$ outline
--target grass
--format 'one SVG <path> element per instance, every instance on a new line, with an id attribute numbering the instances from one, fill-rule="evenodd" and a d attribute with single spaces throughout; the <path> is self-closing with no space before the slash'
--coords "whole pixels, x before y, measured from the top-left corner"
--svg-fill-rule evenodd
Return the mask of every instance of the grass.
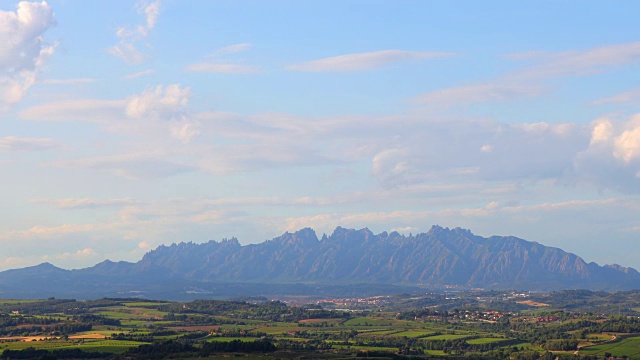
<path id="1" fill-rule="evenodd" d="M 389 335 L 392 336 L 399 337 L 403 337 L 405 336 L 409 338 L 414 338 L 431 334 L 433 334 L 433 331 L 415 330 L 407 330 L 409 331 L 404 331 L 392 334 Z"/>
<path id="2" fill-rule="evenodd" d="M 630 337 L 616 342 L 604 344 L 600 344 L 587 347 L 581 349 L 579 354 L 588 355 L 602 355 L 607 352 L 619 357 L 627 355 L 626 356 L 631 359 L 640 359 L 640 337 Z"/>
<path id="3" fill-rule="evenodd" d="M 366 317 L 360 317 L 351 319 L 344 322 L 343 325 L 348 326 L 392 326 L 397 325 L 397 321 L 393 320 L 383 319 L 378 319 Z"/>
<path id="4" fill-rule="evenodd" d="M 484 338 L 480 338 L 468 340 L 467 343 L 471 345 L 485 344 L 490 343 L 497 342 L 505 340 L 504 338 L 492 338 L 486 337 Z"/>
<path id="5" fill-rule="evenodd" d="M 451 340 L 464 338 L 469 337 L 469 335 L 459 334 L 445 334 L 441 335 L 431 336 L 423 338 L 425 340 Z"/>

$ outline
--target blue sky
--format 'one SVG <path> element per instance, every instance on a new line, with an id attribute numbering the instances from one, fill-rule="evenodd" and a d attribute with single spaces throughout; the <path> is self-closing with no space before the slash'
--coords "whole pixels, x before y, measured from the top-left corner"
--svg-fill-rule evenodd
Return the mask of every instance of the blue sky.
<path id="1" fill-rule="evenodd" d="M 513 235 L 576 253 L 586 260 L 640 268 L 640 198 L 640 35 L 636 21 L 640 8 L 636 1 L 345 1 L 132 1 L 106 2 L 73 0 L 21 2 L 0 0 L 0 169 L 3 181 L 0 190 L 0 270 L 49 262 L 64 268 L 87 267 L 105 259 L 134 261 L 158 245 L 184 241 L 202 242 L 236 236 L 243 244 L 259 242 L 306 226 L 327 234 L 338 226 L 408 233 L 426 232 L 433 225 L 468 228 L 478 235 Z"/>

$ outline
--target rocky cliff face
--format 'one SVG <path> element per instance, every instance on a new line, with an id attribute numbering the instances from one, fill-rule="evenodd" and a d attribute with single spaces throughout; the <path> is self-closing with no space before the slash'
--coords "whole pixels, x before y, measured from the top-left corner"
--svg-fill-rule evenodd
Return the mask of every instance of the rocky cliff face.
<path id="1" fill-rule="evenodd" d="M 427 285 L 464 285 L 476 287 L 549 289 L 566 288 L 632 288 L 640 286 L 640 275 L 636 270 L 617 266 L 601 267 L 594 263 L 588 264 L 578 256 L 561 250 L 514 237 L 479 237 L 464 229 L 451 229 L 434 226 L 429 232 L 407 237 L 396 232 L 375 234 L 367 229 L 355 230 L 338 227 L 331 235 L 319 239 L 312 229 L 303 229 L 294 233 L 289 233 L 262 243 L 243 246 L 235 239 L 201 244 L 185 243 L 163 246 L 152 251 L 126 271 L 137 273 L 152 271 L 162 276 L 194 280 L 286 283 L 293 282 L 338 283 L 375 283 Z"/>
<path id="2" fill-rule="evenodd" d="M 367 229 L 355 230 L 338 227 L 331 235 L 318 238 L 313 230 L 307 228 L 260 243 L 243 246 L 235 239 L 208 242 L 202 244 L 184 243 L 161 246 L 147 254 L 137 263 L 105 261 L 91 268 L 68 271 L 56 268 L 50 264 L 0 273 L 0 289 L 11 284 L 40 283 L 53 280 L 57 284 L 93 284 L 98 280 L 105 284 L 160 283 L 168 280 L 193 283 L 258 283 L 289 284 L 293 283 L 346 285 L 359 283 L 409 285 L 456 285 L 500 289 L 551 290 L 576 288 L 614 290 L 640 288 L 640 274 L 634 269 L 614 265 L 600 266 L 594 263 L 587 263 L 578 256 L 559 249 L 513 237 L 479 237 L 464 229 L 451 229 L 434 226 L 429 232 L 407 237 L 396 232 L 375 234 Z"/>

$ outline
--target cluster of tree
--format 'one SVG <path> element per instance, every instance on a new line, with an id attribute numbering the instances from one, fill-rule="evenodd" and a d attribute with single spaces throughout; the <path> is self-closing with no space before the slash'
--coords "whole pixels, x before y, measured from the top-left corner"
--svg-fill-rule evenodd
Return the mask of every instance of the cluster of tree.
<path id="1" fill-rule="evenodd" d="M 170 313 L 163 316 L 163 320 L 168 321 L 178 321 L 192 325 L 247 325 L 244 321 L 240 320 L 224 318 L 220 318 L 208 315 L 200 315 L 196 316 L 185 314 L 180 314 Z"/>
<path id="2" fill-rule="evenodd" d="M 122 355 L 113 356 L 114 359 L 138 359 L 142 360 L 151 359 L 160 359 L 175 355 L 198 357 L 207 357 L 219 353 L 252 353 L 259 352 L 263 353 L 276 351 L 276 347 L 273 343 L 265 339 L 261 339 L 255 341 L 247 342 L 236 340 L 228 342 L 209 342 L 198 344 L 188 341 L 170 340 L 145 344 L 138 347 L 130 349 Z"/>
<path id="3" fill-rule="evenodd" d="M 111 357 L 114 354 L 103 352 L 86 352 L 79 349 L 59 349 L 51 351 L 30 347 L 22 350 L 4 350 L 0 358 L 3 359 L 39 359 L 44 360 L 67 359 L 99 359 Z"/>
<path id="4" fill-rule="evenodd" d="M 72 316 L 72 320 L 83 323 L 86 323 L 94 325 L 104 325 L 117 326 L 121 326 L 120 320 L 92 314 L 82 314 L 78 315 Z"/>
<path id="5" fill-rule="evenodd" d="M 203 356 L 207 356 L 216 353 L 233 353 L 238 352 L 242 353 L 263 352 L 272 352 L 276 350 L 275 346 L 271 341 L 264 339 L 248 342 L 245 341 L 235 340 L 228 342 L 216 341 L 203 343 L 200 353 Z"/>
<path id="6" fill-rule="evenodd" d="M 87 306 L 73 299 L 61 299 L 49 298 L 51 299 L 31 302 L 3 304 L 0 304 L 0 313 L 10 313 L 13 311 L 18 311 L 22 314 L 29 314 L 33 315 L 53 313 L 63 313 L 70 309 L 78 307 L 85 307 Z"/>
<path id="7" fill-rule="evenodd" d="M 284 340 L 278 341 L 278 349 L 281 350 L 307 351 L 324 350 L 333 349 L 331 344 L 321 340 L 313 340 L 305 342 L 296 341 L 290 340 Z"/>
<path id="8" fill-rule="evenodd" d="M 269 301 L 258 303 L 250 303 L 239 301 L 207 300 L 197 300 L 187 303 L 172 303 L 159 306 L 157 310 L 168 312 L 164 319 L 175 321 L 187 321 L 192 317 L 184 316 L 192 313 L 205 314 L 212 316 L 219 316 L 223 315 L 228 318 L 236 319 L 251 319 L 281 322 L 293 322 L 313 318 L 349 318 L 351 314 L 346 312 L 327 310 L 315 307 L 306 306 L 304 307 L 290 307 L 280 301 Z M 229 323 L 229 319 L 225 321 L 219 319 L 207 318 L 208 323 L 214 325 L 224 323 Z M 205 321 L 201 319 L 198 321 Z"/>
<path id="9" fill-rule="evenodd" d="M 255 309 L 258 305 L 248 303 L 241 301 L 208 300 L 195 300 L 187 303 L 172 303 L 159 306 L 158 310 L 171 313 L 184 314 L 194 313 L 214 315 L 215 316 L 226 315 Z"/>
<path id="10" fill-rule="evenodd" d="M 567 339 L 563 340 L 549 340 L 545 342 L 544 347 L 546 350 L 559 351 L 577 350 L 578 346 L 578 340 L 574 339 Z"/>
<path id="11" fill-rule="evenodd" d="M 60 318 L 55 318 L 51 316 L 47 317 L 24 316 L 20 316 L 0 315 L 0 327 L 16 326 L 24 324 L 45 325 L 51 324 L 60 321 Z"/>
<path id="12" fill-rule="evenodd" d="M 54 325 L 42 326 L 36 325 L 32 326 L 10 327 L 0 327 L 0 335 L 5 336 L 23 336 L 41 334 L 45 333 L 48 334 L 52 334 L 56 336 L 63 334 L 70 334 L 83 331 L 90 331 L 92 328 L 92 324 L 74 322 L 72 321 L 65 321 L 65 322 L 53 324 Z"/>

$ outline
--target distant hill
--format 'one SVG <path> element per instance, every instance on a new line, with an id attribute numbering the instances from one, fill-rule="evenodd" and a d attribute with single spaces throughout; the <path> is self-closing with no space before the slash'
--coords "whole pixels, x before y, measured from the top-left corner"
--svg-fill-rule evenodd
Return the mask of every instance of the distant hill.
<path id="1" fill-rule="evenodd" d="M 331 235 L 318 238 L 312 229 L 307 228 L 260 243 L 243 246 L 235 239 L 200 244 L 184 243 L 162 246 L 148 253 L 136 263 L 106 261 L 89 268 L 77 270 L 63 270 L 48 264 L 0 272 L 0 294 L 33 295 L 81 296 L 141 295 L 167 298 L 196 297 L 216 297 L 286 293 L 305 294 L 345 294 L 403 291 L 412 287 L 436 287 L 452 286 L 494 289 L 548 290 L 569 289 L 616 290 L 640 288 L 640 273 L 634 269 L 614 265 L 600 266 L 595 263 L 587 263 L 578 256 L 559 249 L 513 237 L 493 236 L 485 239 L 461 228 L 452 229 L 433 226 L 429 232 L 407 237 L 396 232 L 375 234 L 367 229 L 355 230 L 338 227 Z"/>

